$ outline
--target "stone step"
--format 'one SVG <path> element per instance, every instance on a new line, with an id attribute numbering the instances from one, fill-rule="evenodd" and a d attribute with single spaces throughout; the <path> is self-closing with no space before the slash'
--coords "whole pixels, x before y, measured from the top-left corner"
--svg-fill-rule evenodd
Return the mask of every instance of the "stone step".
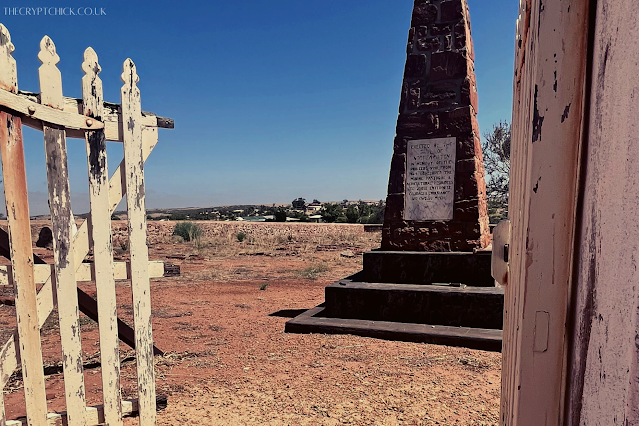
<path id="1" fill-rule="evenodd" d="M 354 280 L 362 275 L 357 275 L 335 282 L 325 288 L 325 310 L 323 316 L 328 318 L 357 319 L 373 321 L 383 321 L 487 329 L 501 329 L 503 322 L 503 310 L 504 290 L 500 287 L 474 287 L 464 286 L 458 287 L 447 284 L 422 285 L 408 284 L 359 282 Z"/>
<path id="2" fill-rule="evenodd" d="M 369 282 L 407 284 L 458 283 L 476 287 L 494 287 L 495 283 L 491 275 L 491 251 L 485 250 L 473 252 L 430 252 L 373 250 L 363 254 L 363 281 Z"/>
<path id="3" fill-rule="evenodd" d="M 325 308 L 321 305 L 303 313 L 287 322 L 285 326 L 285 332 L 298 333 L 349 334 L 382 339 L 465 347 L 476 349 L 492 351 L 501 351 L 502 343 L 502 331 L 495 329 L 485 329 L 466 327 L 458 327 L 435 325 L 364 320 L 359 319 L 328 318 L 323 316 Z"/>

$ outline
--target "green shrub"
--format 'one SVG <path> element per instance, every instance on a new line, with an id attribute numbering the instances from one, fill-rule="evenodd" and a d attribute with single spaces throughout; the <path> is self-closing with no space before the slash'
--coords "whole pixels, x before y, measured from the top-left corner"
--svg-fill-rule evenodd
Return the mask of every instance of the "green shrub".
<path id="1" fill-rule="evenodd" d="M 201 229 L 196 225 L 190 222 L 181 222 L 175 225 L 173 235 L 177 235 L 181 237 L 186 241 L 190 241 L 198 239 L 202 234 Z"/>
<path id="2" fill-rule="evenodd" d="M 244 241 L 245 237 L 246 239 L 246 234 L 242 232 L 239 232 L 236 237 L 238 238 L 236 239 L 240 242 Z"/>
<path id="3" fill-rule="evenodd" d="M 119 221 L 120 219 L 120 217 L 114 214 L 111 215 L 111 220 Z"/>
<path id="4" fill-rule="evenodd" d="M 259 288 L 259 290 L 266 290 L 269 285 L 268 281 L 267 283 L 262 284 Z"/>

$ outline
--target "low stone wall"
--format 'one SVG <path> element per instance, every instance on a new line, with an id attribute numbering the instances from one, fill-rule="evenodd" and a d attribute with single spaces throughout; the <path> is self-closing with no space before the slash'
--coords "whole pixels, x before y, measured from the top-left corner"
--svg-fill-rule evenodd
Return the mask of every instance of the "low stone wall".
<path id="1" fill-rule="evenodd" d="M 229 222 L 209 221 L 192 221 L 203 230 L 203 238 L 234 236 L 241 232 L 254 238 L 280 236 L 297 240 L 334 235 L 340 235 L 344 233 L 355 234 L 364 234 L 364 225 L 358 224 L 330 224 L 259 222 L 255 223 L 238 221 Z M 154 244 L 165 242 L 172 234 L 177 221 L 148 221 L 147 226 L 147 243 Z M 128 234 L 126 221 L 112 221 L 113 237 L 114 241 L 121 241 L 126 239 Z M 31 221 L 32 238 L 34 245 L 37 240 L 40 230 L 44 226 L 50 226 L 50 221 Z M 7 221 L 0 221 L 0 227 L 7 230 Z M 78 221 L 78 227 L 82 221 Z"/>
<path id="2" fill-rule="evenodd" d="M 230 222 L 204 221 L 192 221 L 202 229 L 203 238 L 234 236 L 241 232 L 251 237 L 257 238 L 269 236 L 281 236 L 286 237 L 290 236 L 295 240 L 317 236 L 338 235 L 345 232 L 352 233 L 364 233 L 363 225 L 341 224 L 291 223 L 260 222 L 256 223 L 236 221 Z M 164 222 L 148 222 L 147 241 L 151 244 L 162 241 L 173 233 L 173 229 L 178 222 L 168 221 Z M 126 222 L 117 223 L 113 222 L 114 237 L 120 234 L 126 238 Z"/>

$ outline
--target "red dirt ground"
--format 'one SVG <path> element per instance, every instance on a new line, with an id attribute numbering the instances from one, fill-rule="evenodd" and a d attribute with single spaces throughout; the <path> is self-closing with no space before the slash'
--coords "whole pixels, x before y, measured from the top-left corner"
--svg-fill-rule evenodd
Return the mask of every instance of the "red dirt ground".
<path id="1" fill-rule="evenodd" d="M 197 245 L 190 243 L 173 243 L 156 228 L 157 241 L 150 243 L 150 258 L 181 265 L 181 276 L 152 279 L 153 332 L 156 345 L 166 353 L 156 359 L 157 395 L 169 395 L 168 407 L 158 413 L 158 424 L 163 425 L 339 425 L 494 425 L 498 422 L 501 354 L 435 345 L 387 341 L 348 335 L 284 334 L 284 323 L 290 318 L 274 315 L 280 311 L 307 309 L 324 302 L 324 286 L 361 269 L 361 253 L 379 246 L 379 234 L 364 234 L 360 225 L 321 232 L 322 237 L 302 237 L 302 223 L 286 229 L 292 237 L 276 242 L 249 237 L 243 242 L 236 241 L 234 228 L 222 245 L 214 240 L 220 236 L 210 235 Z M 43 350 L 45 365 L 60 365 L 60 349 L 55 312 L 43 328 Z M 25 414 L 21 377 L 15 374 L 5 391 L 7 418 L 13 419 Z M 134 351 L 122 344 L 122 391 L 125 398 L 136 398 Z M 99 360 L 98 327 L 90 319 L 82 318 L 82 334 L 85 364 Z M 52 374 L 45 377 L 50 411 L 64 411 L 63 374 Z M 85 368 L 88 405 L 101 404 L 100 368 Z M 130 282 L 120 281 L 117 286 L 119 316 L 132 325 Z M 15 323 L 13 307 L 0 305 L 0 335 L 3 343 Z M 95 296 L 94 283 L 81 283 L 81 288 Z M 50 259 L 51 250 L 38 249 L 38 253 Z M 339 255 L 349 249 L 355 256 L 351 258 Z M 137 418 L 129 418 L 125 425 L 139 424 Z M 1 295 L 7 296 L 12 290 L 0 287 Z M 161 228 L 172 229 L 172 225 L 164 223 Z M 120 253 L 120 258 L 127 259 L 127 253 Z"/>

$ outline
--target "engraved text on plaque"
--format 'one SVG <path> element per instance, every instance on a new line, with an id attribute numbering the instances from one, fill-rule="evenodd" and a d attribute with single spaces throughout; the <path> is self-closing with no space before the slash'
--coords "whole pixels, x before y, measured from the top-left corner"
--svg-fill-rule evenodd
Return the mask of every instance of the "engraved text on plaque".
<path id="1" fill-rule="evenodd" d="M 455 163 L 456 157 L 456 138 L 450 137 L 442 138 L 408 141 L 406 163 L 405 199 L 404 220 L 426 221 L 433 220 L 453 220 Z"/>

